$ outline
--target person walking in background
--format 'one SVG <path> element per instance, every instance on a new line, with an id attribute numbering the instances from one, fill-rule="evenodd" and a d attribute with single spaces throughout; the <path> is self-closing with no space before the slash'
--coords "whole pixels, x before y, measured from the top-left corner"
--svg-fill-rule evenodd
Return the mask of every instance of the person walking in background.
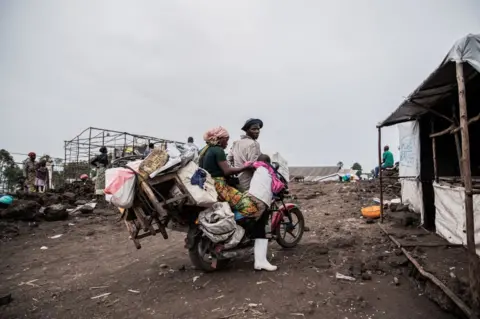
<path id="1" fill-rule="evenodd" d="M 187 142 L 186 148 L 190 151 L 191 151 L 195 154 L 193 159 L 194 161 L 197 160 L 198 156 L 199 149 L 198 148 L 194 143 L 194 141 L 193 137 L 188 137 Z"/>
<path id="2" fill-rule="evenodd" d="M 105 172 L 107 167 L 109 163 L 108 159 L 107 148 L 103 145 L 99 150 L 100 154 L 95 157 L 90 163 L 91 165 L 96 167 L 97 175 L 96 173 L 95 188 L 95 193 L 98 197 L 104 195 L 105 183 Z"/>
<path id="3" fill-rule="evenodd" d="M 393 154 L 389 151 L 389 147 L 387 144 L 384 148 L 384 152 L 382 158 L 382 163 L 381 168 L 380 167 L 376 167 L 375 170 L 375 177 L 378 178 L 379 176 L 380 169 L 382 169 L 391 168 L 394 166 L 394 158 Z"/>
<path id="4" fill-rule="evenodd" d="M 246 135 L 242 135 L 240 140 L 234 142 L 227 157 L 228 162 L 232 167 L 239 168 L 243 167 L 246 162 L 255 162 L 262 153 L 260 149 L 260 145 L 257 141 L 261 130 L 263 127 L 263 121 L 259 119 L 248 119 L 242 128 Z M 238 189 L 243 192 L 248 191 L 251 180 L 253 175 L 253 171 L 245 171 L 238 175 L 239 184 Z"/>
<path id="5" fill-rule="evenodd" d="M 145 158 L 152 152 L 154 148 L 154 144 L 152 143 L 151 142 L 145 150 L 143 156 Z"/>
<path id="6" fill-rule="evenodd" d="M 46 166 L 46 161 L 42 160 L 38 165 L 36 172 L 35 187 L 37 192 L 41 193 L 45 192 L 48 179 L 48 170 Z"/>
<path id="7" fill-rule="evenodd" d="M 36 188 L 35 187 L 36 172 L 37 164 L 36 159 L 36 155 L 34 152 L 30 152 L 27 159 L 23 162 L 23 177 L 25 178 L 25 182 L 24 186 L 26 191 L 29 192 L 35 192 Z"/>

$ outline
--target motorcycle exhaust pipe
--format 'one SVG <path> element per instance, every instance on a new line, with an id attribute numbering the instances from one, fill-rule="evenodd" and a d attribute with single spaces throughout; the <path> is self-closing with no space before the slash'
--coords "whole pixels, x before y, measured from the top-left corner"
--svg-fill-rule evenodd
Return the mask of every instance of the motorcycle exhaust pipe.
<path id="1" fill-rule="evenodd" d="M 240 258 L 244 257 L 248 255 L 252 255 L 253 254 L 253 250 L 252 246 L 247 248 L 229 251 L 225 251 L 218 253 L 218 258 L 221 259 L 229 259 Z"/>

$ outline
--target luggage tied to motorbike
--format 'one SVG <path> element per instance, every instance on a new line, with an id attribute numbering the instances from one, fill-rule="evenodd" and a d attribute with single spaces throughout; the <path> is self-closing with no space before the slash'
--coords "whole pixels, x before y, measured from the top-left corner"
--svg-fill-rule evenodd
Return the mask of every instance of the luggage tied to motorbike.
<path id="1" fill-rule="evenodd" d="M 111 168 L 107 169 L 105 174 L 106 186 L 104 190 L 106 201 L 119 208 L 130 208 L 133 204 L 135 195 L 136 175 L 139 171 L 139 167 L 143 161 L 139 160 L 128 163 L 125 168 L 121 167 Z"/>
<path id="2" fill-rule="evenodd" d="M 188 192 L 195 202 L 195 205 L 202 207 L 210 207 L 218 201 L 218 196 L 213 179 L 208 172 L 202 169 L 196 164 L 192 160 L 184 167 L 177 171 L 177 175 L 180 181 L 185 188 Z M 202 183 L 192 183 L 192 177 L 197 176 L 202 175 Z M 201 170 L 203 174 L 199 174 L 198 174 L 197 170 Z M 199 184 L 202 184 L 202 188 Z"/>
<path id="3" fill-rule="evenodd" d="M 227 202 L 217 202 L 210 208 L 200 213 L 198 219 L 199 227 L 210 240 L 215 243 L 222 243 L 225 249 L 229 249 L 235 247 L 242 239 L 246 231 L 239 225 L 235 222 L 235 216 Z"/>

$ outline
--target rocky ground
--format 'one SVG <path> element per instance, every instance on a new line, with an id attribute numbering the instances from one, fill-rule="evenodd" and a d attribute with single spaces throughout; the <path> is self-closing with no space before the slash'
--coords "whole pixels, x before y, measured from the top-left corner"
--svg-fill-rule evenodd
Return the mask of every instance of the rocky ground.
<path id="1" fill-rule="evenodd" d="M 142 239 L 142 250 L 135 249 L 118 214 L 111 209 L 97 209 L 92 212 L 67 214 L 66 219 L 46 222 L 42 212 L 41 222 L 24 221 L 2 222 L 0 228 L 2 234 L 0 268 L 0 297 L 11 294 L 13 300 L 0 308 L 0 318 L 266 318 L 439 318 L 453 318 L 425 296 L 425 290 L 408 275 L 413 271 L 407 260 L 375 224 L 369 223 L 360 216 L 360 207 L 372 204 L 372 197 L 379 197 L 374 185 L 367 183 L 295 184 L 291 188 L 306 218 L 309 229 L 299 246 L 290 250 L 281 249 L 275 242 L 270 247 L 272 262 L 280 267 L 275 273 L 253 272 L 252 259 L 236 260 L 228 270 L 206 274 L 192 268 L 183 244 L 185 234 L 172 232 L 169 240 L 165 241 L 159 236 Z M 337 279 L 337 273 L 356 280 Z M 63 205 L 76 207 L 73 198 Z M 13 215 L 2 212 L 4 219 Z"/>

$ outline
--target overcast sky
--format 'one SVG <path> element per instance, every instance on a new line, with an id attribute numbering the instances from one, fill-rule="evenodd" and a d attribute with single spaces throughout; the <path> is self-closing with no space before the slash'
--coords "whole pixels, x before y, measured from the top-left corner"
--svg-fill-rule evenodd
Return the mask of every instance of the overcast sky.
<path id="1" fill-rule="evenodd" d="M 278 151 L 293 165 L 334 165 L 340 160 L 349 165 L 358 160 L 368 170 L 375 165 L 377 157 L 377 134 L 375 125 L 391 113 L 439 64 L 456 39 L 470 33 L 480 33 L 480 0 L 415 0 L 393 1 L 378 0 L 322 1 L 244 0 L 240 1 L 210 0 L 98 1 L 30 1 L 2 0 L 0 6 L 0 147 L 13 152 L 63 155 L 63 141 L 72 138 L 89 126 L 99 127 L 184 141 L 191 134 L 201 146 L 203 131 L 220 124 L 228 129 L 233 139 L 239 138 L 241 126 L 248 117 L 263 118 L 265 125 L 259 140 L 264 151 Z M 384 132 L 384 141 L 397 150 L 398 135 L 395 127 Z"/>

